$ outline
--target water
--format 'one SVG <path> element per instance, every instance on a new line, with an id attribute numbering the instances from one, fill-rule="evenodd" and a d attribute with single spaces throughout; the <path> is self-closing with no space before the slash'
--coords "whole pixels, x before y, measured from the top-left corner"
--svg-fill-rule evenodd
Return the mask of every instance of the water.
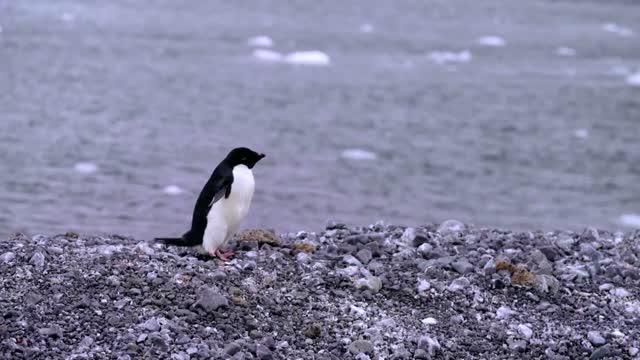
<path id="1" fill-rule="evenodd" d="M 319 230 L 329 218 L 360 226 L 380 220 L 408 225 L 443 221 L 452 218 L 478 225 L 526 229 L 579 229 L 585 226 L 616 228 L 630 225 L 628 214 L 640 214 L 640 92 L 612 69 L 635 71 L 640 63 L 639 29 L 640 7 L 631 2 L 503 1 L 294 2 L 249 1 L 227 2 L 193 1 L 187 6 L 171 1 L 0 1 L 0 232 L 55 233 L 69 231 L 118 233 L 144 238 L 182 234 L 188 225 L 194 200 L 213 168 L 230 148 L 243 144 L 269 156 L 254 169 L 258 187 L 246 226 L 270 227 L 280 231 Z M 248 38 L 265 35 L 273 40 L 272 51 L 284 54 L 319 50 L 331 58 L 327 66 L 309 66 L 255 59 Z M 469 51 L 469 61 L 441 63 L 430 60 L 429 53 Z M 483 47 L 475 40 L 488 34 L 504 38 L 505 47 Z M 625 37 L 602 29 L 610 22 L 630 30 Z M 560 56 L 555 53 L 560 46 L 575 49 L 575 57 Z"/>

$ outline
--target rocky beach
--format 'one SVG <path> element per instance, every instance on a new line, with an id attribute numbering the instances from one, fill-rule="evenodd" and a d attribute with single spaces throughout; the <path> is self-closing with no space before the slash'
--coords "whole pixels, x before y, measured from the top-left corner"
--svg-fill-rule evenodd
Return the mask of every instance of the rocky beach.
<path id="1" fill-rule="evenodd" d="M 440 224 L 412 227 L 377 224 L 358 229 L 331 222 L 322 232 L 302 232 L 276 235 L 266 230 L 250 230 L 239 235 L 234 243 L 236 258 L 224 264 L 185 248 L 170 248 L 150 242 L 119 236 L 89 236 L 73 233 L 54 236 L 16 234 L 0 242 L 0 359 L 8 359 L 346 359 L 632 359 L 640 357 L 640 231 L 611 233 L 591 227 L 579 232 L 513 232 L 506 230 L 477 228 L 452 220 Z"/>

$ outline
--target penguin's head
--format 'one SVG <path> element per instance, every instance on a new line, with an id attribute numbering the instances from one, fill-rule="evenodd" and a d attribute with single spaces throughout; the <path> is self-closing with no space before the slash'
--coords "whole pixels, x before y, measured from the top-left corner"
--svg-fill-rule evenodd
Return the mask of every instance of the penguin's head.
<path id="1" fill-rule="evenodd" d="M 253 168 L 258 161 L 265 157 L 266 154 L 258 153 L 248 148 L 244 147 L 234 148 L 227 156 L 226 159 L 229 164 L 233 167 L 237 165 L 246 165 L 249 169 Z"/>

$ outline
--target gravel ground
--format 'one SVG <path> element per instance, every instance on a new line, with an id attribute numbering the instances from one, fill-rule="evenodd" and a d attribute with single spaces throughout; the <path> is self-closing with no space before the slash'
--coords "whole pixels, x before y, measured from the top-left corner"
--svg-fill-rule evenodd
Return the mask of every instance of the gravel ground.
<path id="1" fill-rule="evenodd" d="M 236 244 L 237 258 L 225 264 L 199 255 L 191 249 L 175 248 L 118 236 L 85 236 L 72 233 L 52 237 L 16 235 L 0 243 L 0 358 L 56 358 L 79 359 L 91 358 L 250 359 L 474 359 L 533 358 L 566 359 L 640 358 L 640 232 L 614 233 L 588 228 L 584 232 L 518 233 L 494 229 L 476 229 L 451 220 L 444 223 L 412 228 L 380 224 L 354 229 L 333 222 L 321 233 L 300 232 L 272 237 L 261 231 L 246 232 Z"/>

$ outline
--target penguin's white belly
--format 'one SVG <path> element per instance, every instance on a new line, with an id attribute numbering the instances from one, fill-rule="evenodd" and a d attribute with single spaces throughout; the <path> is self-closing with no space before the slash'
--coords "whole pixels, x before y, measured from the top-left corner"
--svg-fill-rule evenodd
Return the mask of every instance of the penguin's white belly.
<path id="1" fill-rule="evenodd" d="M 222 198 L 214 204 L 212 206 L 207 216 L 207 226 L 204 233 L 203 240 L 203 248 L 211 254 L 226 244 L 233 234 L 237 231 L 240 224 L 247 214 L 249 210 L 255 186 L 253 174 L 251 170 L 244 165 L 239 165 L 233 168 L 234 179 L 231 187 L 231 191 L 228 198 Z"/>

